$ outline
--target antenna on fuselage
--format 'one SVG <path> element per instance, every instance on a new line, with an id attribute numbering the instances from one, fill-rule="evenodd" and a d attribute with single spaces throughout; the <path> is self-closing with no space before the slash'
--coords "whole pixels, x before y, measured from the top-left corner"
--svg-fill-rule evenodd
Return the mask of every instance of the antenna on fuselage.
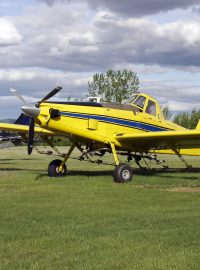
<path id="1" fill-rule="evenodd" d="M 174 120 L 177 114 L 177 112 L 174 112 L 170 118 L 169 121 L 174 122 Z"/>

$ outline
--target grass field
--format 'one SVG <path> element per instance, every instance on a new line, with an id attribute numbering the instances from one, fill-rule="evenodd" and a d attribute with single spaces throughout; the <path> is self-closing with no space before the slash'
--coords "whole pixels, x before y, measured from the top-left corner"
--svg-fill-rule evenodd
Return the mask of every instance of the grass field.
<path id="1" fill-rule="evenodd" d="M 200 177 L 200 160 L 196 158 L 187 158 L 196 169 L 191 172 L 184 171 L 182 164 L 174 157 L 167 158 L 167 162 L 174 170 L 163 172 L 157 169 L 149 173 L 137 171 L 133 182 L 126 184 L 116 184 L 112 182 L 112 173 L 113 167 L 69 160 L 68 167 L 70 171 L 65 178 L 48 178 L 47 173 L 47 165 L 54 158 L 35 154 L 29 157 L 24 147 L 0 150 L 0 254 L 0 269 L 88 269 L 124 269 L 151 270 L 172 269 L 189 270 L 200 269 Z"/>

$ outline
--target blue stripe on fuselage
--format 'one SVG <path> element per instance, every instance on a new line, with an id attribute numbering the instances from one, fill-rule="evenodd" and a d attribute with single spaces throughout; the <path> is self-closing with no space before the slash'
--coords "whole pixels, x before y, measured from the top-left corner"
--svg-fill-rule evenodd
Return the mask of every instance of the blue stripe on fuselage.
<path id="1" fill-rule="evenodd" d="M 66 116 L 78 118 L 87 119 L 93 119 L 98 120 L 104 122 L 116 124 L 131 127 L 136 128 L 141 130 L 150 131 L 164 131 L 167 129 L 160 127 L 151 125 L 140 122 L 131 121 L 123 119 L 115 118 L 105 116 L 95 115 L 85 114 L 66 112 L 60 112 L 61 115 Z"/>

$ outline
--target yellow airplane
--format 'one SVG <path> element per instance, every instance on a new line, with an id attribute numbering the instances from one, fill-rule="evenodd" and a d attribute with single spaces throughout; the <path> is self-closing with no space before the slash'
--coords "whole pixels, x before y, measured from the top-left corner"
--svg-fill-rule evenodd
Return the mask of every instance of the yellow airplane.
<path id="1" fill-rule="evenodd" d="M 54 89 L 40 101 L 33 105 L 26 104 L 20 108 L 26 115 L 30 116 L 28 153 L 31 154 L 33 146 L 34 131 L 52 135 L 61 135 L 66 136 L 72 141 L 72 145 L 64 156 L 62 160 L 56 159 L 49 164 L 48 173 L 50 177 L 62 176 L 66 175 L 66 163 L 75 147 L 79 149 L 82 153 L 80 159 L 87 158 L 90 160 L 90 153 L 102 157 L 106 152 L 112 153 L 115 167 L 113 175 L 115 182 L 124 182 L 131 181 L 133 176 L 133 170 L 128 163 L 120 163 L 119 159 L 119 155 L 126 155 L 128 161 L 135 159 L 136 163 L 140 166 L 139 162 L 141 158 L 152 159 L 159 162 L 156 153 L 176 154 L 188 166 L 182 155 L 200 155 L 200 121 L 195 130 L 188 130 L 169 121 L 165 120 L 161 109 L 157 101 L 150 96 L 142 93 L 136 95 L 125 104 L 117 104 L 86 102 L 54 102 L 48 100 L 62 89 L 60 86 Z M 17 125 L 14 130 L 12 124 L 0 123 L 0 129 L 7 129 L 27 132 L 28 128 Z M 14 94 L 23 101 L 23 99 L 16 91 Z"/>

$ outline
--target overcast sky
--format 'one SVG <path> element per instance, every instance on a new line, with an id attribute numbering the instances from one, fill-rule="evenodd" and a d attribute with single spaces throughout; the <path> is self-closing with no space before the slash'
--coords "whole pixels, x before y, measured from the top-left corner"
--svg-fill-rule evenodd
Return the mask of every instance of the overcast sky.
<path id="1" fill-rule="evenodd" d="M 19 113 L 20 102 L 10 95 L 9 88 L 16 88 L 25 98 L 29 102 L 33 102 L 41 98 L 49 91 L 58 85 L 63 86 L 63 90 L 57 98 L 64 99 L 68 97 L 83 97 L 87 92 L 87 83 L 96 72 L 104 72 L 109 69 L 130 69 L 136 72 L 140 80 L 140 91 L 149 93 L 156 98 L 163 104 L 168 104 L 171 110 L 175 111 L 190 110 L 194 108 L 200 108 L 200 0 L 123 0 L 40 0 L 0 0 L 0 118 L 16 118 Z"/>

